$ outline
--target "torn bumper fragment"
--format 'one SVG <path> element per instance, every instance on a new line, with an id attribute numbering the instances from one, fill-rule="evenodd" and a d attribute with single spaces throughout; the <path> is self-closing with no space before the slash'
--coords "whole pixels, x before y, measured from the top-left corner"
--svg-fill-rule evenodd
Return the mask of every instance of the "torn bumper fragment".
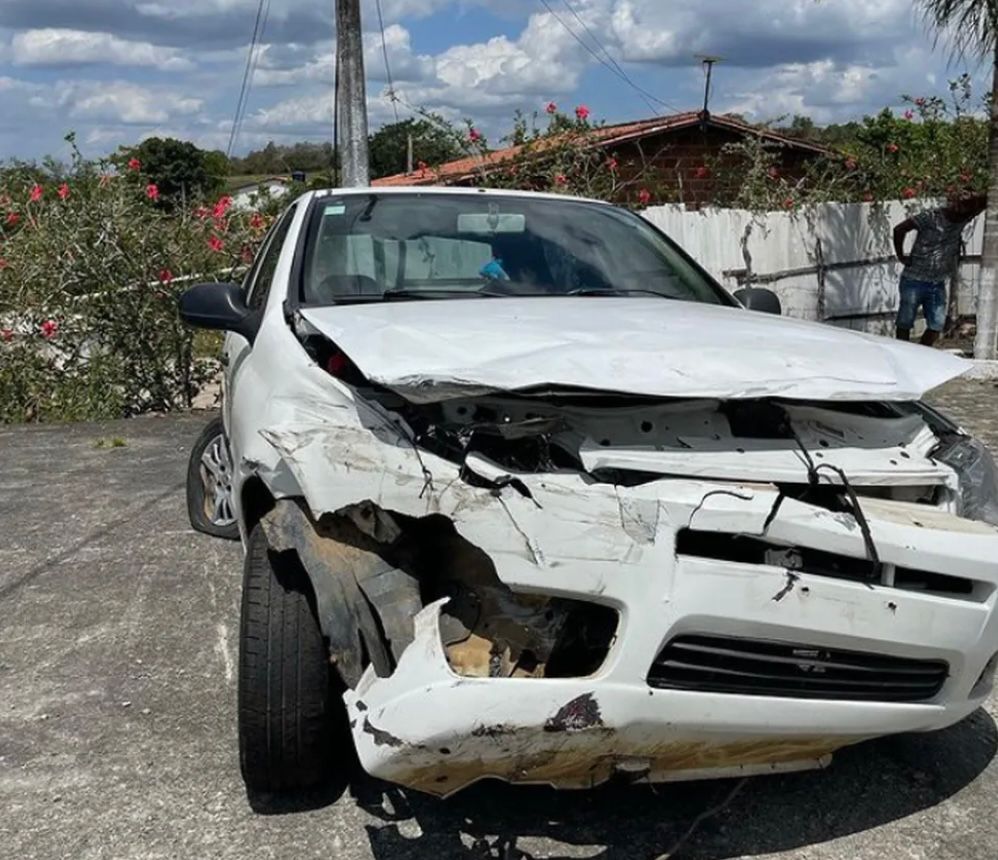
<path id="1" fill-rule="evenodd" d="M 360 762 L 373 775 L 443 796 L 485 777 L 569 787 L 593 786 L 614 777 L 651 781 L 762 773 L 822 766 L 835 749 L 876 736 L 946 727 L 970 714 L 990 692 L 998 635 L 994 606 L 998 587 L 998 528 L 959 516 L 960 476 L 932 456 L 939 439 L 916 417 L 837 416 L 801 406 L 797 434 L 816 458 L 855 478 L 862 516 L 846 500 L 839 472 L 808 466 L 795 443 L 718 442 L 730 428 L 703 418 L 702 404 L 640 415 L 611 414 L 596 432 L 578 433 L 579 419 L 556 424 L 530 403 L 507 430 L 456 458 L 445 456 L 450 437 L 425 446 L 406 423 L 376 408 L 361 412 L 363 426 L 289 420 L 262 433 L 301 488 L 302 499 L 281 501 L 264 524 L 273 547 L 297 552 L 315 587 L 321 624 L 349 689 L 345 696 Z M 550 463 L 550 447 L 538 453 L 530 422 L 543 422 L 545 446 L 553 440 L 579 457 L 578 469 Z M 645 445 L 617 444 L 616 437 L 668 423 L 671 436 Z M 507 442 L 516 462 L 496 461 Z M 540 465 L 533 472 L 521 465 L 536 455 Z"/>

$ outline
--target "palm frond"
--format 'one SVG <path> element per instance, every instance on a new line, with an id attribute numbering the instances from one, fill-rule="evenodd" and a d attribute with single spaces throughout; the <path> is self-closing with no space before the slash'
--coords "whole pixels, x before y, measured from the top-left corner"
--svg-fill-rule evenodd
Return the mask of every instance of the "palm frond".
<path id="1" fill-rule="evenodd" d="M 923 18 L 938 40 L 947 42 L 956 56 L 986 57 L 994 54 L 998 40 L 998 0 L 916 0 L 917 6 L 921 8 Z"/>

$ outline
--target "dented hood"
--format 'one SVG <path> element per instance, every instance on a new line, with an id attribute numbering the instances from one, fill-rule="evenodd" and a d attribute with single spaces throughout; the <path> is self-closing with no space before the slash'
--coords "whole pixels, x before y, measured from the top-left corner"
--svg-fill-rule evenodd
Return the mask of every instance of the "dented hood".
<path id="1" fill-rule="evenodd" d="M 965 372 L 970 364 L 947 353 L 856 332 L 734 308 L 654 298 L 546 297 L 528 298 L 424 300 L 302 309 L 302 316 L 343 350 L 369 379 L 395 391 L 413 402 L 428 402 L 491 392 L 557 387 L 580 388 L 649 396 L 742 399 L 766 397 L 813 400 L 911 400 Z"/>

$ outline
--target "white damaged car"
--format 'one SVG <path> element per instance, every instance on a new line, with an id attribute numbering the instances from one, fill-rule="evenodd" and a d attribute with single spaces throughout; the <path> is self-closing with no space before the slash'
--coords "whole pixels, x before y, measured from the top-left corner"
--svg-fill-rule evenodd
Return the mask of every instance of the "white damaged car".
<path id="1" fill-rule="evenodd" d="M 254 790 L 285 791 L 318 782 L 352 760 L 351 743 L 369 774 L 443 796 L 481 778 L 586 788 L 613 778 L 654 781 L 771 773 L 823 766 L 837 748 L 886 734 L 939 729 L 967 717 L 991 693 L 998 646 L 998 498 L 994 462 L 982 445 L 920 401 L 924 393 L 965 371 L 962 360 L 929 349 L 758 312 L 779 309 L 775 295 L 757 289 L 733 298 L 661 232 L 636 215 L 605 204 L 556 196 L 484 191 L 359 189 L 308 194 L 277 221 L 243 285 L 197 285 L 182 298 L 181 315 L 191 325 L 227 331 L 223 420 L 211 458 L 220 467 L 200 470 L 205 511 L 237 524 L 246 550 L 239 669 L 239 730 L 243 775 Z"/>

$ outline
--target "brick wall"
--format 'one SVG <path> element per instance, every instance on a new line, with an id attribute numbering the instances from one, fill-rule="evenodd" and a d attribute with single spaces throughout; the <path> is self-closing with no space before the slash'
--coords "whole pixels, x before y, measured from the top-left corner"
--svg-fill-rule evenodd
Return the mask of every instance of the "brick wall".
<path id="1" fill-rule="evenodd" d="M 704 130 L 697 126 L 644 138 L 639 142 L 623 144 L 612 149 L 621 166 L 623 178 L 636 175 L 645 166 L 655 167 L 659 189 L 670 202 L 683 202 L 687 207 L 696 209 L 716 202 L 719 193 L 726 190 L 718 187 L 714 169 L 719 163 L 724 167 L 737 166 L 738 159 L 723 152 L 724 146 L 741 142 L 745 137 L 732 130 L 709 126 Z M 808 162 L 819 156 L 808 150 L 787 147 L 780 148 L 778 165 L 782 175 L 792 178 L 800 178 Z"/>

